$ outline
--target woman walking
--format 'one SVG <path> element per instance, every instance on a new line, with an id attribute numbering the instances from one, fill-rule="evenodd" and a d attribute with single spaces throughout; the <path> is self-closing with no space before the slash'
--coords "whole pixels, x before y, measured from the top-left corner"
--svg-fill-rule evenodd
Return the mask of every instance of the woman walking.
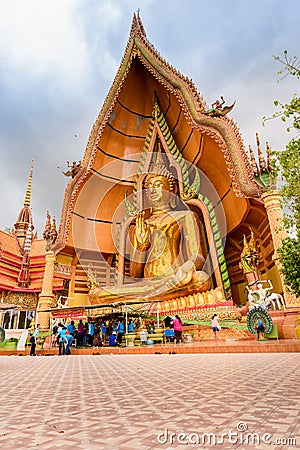
<path id="1" fill-rule="evenodd" d="M 215 314 L 212 316 L 211 323 L 212 329 L 214 333 L 215 337 L 215 341 L 217 344 L 218 340 L 218 334 L 221 328 L 221 327 L 218 320 L 218 316 L 219 315 Z"/>
<path id="2" fill-rule="evenodd" d="M 176 314 L 174 321 L 173 319 L 174 329 L 174 340 L 176 344 L 182 342 L 182 331 L 183 329 L 182 322 L 181 318 L 177 315 Z"/>

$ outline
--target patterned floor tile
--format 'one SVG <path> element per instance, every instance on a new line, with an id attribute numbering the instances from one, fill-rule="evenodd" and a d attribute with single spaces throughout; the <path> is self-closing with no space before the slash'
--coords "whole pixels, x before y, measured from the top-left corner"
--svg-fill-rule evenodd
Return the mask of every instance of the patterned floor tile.
<path id="1" fill-rule="evenodd" d="M 248 450 L 269 448 L 300 449 L 299 422 L 299 378 L 300 372 L 299 355 L 295 353 L 214 354 L 139 355 L 81 355 L 65 358 L 2 356 L 0 360 L 1 366 L 0 389 L 2 407 L 0 413 L 0 449 L 23 450 L 52 450 L 56 449 L 77 450 L 167 450 L 203 448 Z"/>

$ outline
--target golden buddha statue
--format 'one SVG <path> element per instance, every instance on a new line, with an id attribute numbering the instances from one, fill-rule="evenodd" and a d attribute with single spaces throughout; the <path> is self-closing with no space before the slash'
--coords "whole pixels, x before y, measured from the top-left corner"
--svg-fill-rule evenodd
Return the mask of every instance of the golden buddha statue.
<path id="1" fill-rule="evenodd" d="M 187 284 L 191 282 L 196 283 L 207 277 L 203 272 L 199 274 L 204 264 L 205 260 L 202 253 L 199 228 L 194 213 L 186 207 L 182 209 L 174 209 L 178 200 L 176 193 L 176 181 L 163 165 L 157 165 L 153 172 L 146 176 L 144 183 L 150 206 L 150 210 L 147 216 L 145 211 L 138 213 L 132 239 L 133 250 L 130 265 L 130 273 L 131 277 L 156 280 L 171 277 L 173 282 L 178 286 Z"/>
<path id="2" fill-rule="evenodd" d="M 140 297 L 147 299 L 156 297 L 165 298 L 172 298 L 176 290 L 176 296 L 205 291 L 210 288 L 209 276 L 202 270 L 205 260 L 201 246 L 201 239 L 199 219 L 180 199 L 177 194 L 178 188 L 176 179 L 168 170 L 163 161 L 162 156 L 159 152 L 156 162 L 149 173 L 144 178 L 144 189 L 146 208 L 138 213 L 129 230 L 129 235 L 131 248 L 130 257 L 130 277 L 134 278 L 136 282 L 120 286 L 106 287 L 100 290 L 108 290 L 107 294 L 96 289 L 90 290 L 90 300 L 95 304 L 94 295 L 100 300 L 110 295 Z"/>

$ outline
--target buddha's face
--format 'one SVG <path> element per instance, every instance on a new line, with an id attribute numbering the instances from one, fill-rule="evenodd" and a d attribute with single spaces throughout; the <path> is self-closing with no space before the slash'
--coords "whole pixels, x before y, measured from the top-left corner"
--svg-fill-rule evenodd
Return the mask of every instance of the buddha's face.
<path id="1" fill-rule="evenodd" d="M 147 195 L 151 203 L 155 206 L 162 206 L 168 204 L 169 196 L 171 191 L 170 184 L 169 180 L 164 176 L 158 175 L 151 175 L 147 177 L 146 185 L 147 189 Z"/>

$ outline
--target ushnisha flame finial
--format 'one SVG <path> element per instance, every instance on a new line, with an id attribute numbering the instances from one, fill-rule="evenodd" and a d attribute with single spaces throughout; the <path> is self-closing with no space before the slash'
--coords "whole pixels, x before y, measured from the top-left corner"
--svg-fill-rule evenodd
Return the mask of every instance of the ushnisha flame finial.
<path id="1" fill-rule="evenodd" d="M 146 177 L 145 180 L 145 184 L 146 190 L 148 185 L 147 179 L 151 176 L 155 175 L 158 176 L 162 176 L 168 179 L 168 180 L 170 184 L 170 190 L 173 191 L 175 190 L 175 186 L 176 180 L 172 173 L 167 168 L 165 159 L 163 156 L 163 154 L 160 141 L 158 141 L 157 144 L 157 150 L 155 161 L 152 161 L 151 166 L 150 164 L 149 172 Z"/>

